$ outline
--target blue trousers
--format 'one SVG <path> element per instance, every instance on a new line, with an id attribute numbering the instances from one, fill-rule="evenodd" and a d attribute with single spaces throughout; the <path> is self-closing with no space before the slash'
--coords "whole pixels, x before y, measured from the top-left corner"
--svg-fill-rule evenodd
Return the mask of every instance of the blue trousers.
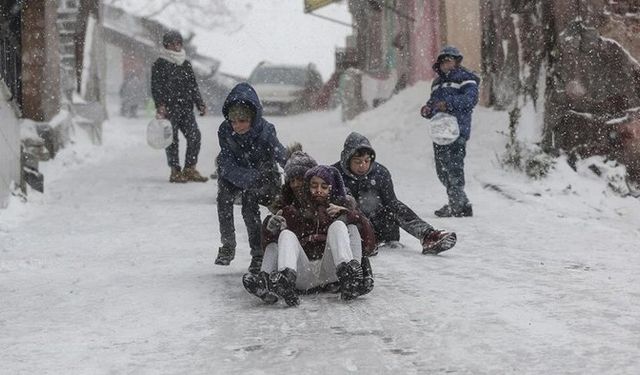
<path id="1" fill-rule="evenodd" d="M 466 139 L 460 137 L 455 141 L 448 145 L 441 145 L 433 144 L 437 176 L 446 189 L 450 206 L 453 211 L 460 211 L 470 203 L 464 190 L 465 185 L 464 168 L 464 159 L 466 155 Z"/>

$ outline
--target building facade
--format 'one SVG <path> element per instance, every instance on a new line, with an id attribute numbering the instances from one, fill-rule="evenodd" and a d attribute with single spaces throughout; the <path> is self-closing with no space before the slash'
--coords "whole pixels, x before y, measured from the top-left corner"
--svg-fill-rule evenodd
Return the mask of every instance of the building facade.
<path id="1" fill-rule="evenodd" d="M 348 114 L 345 118 L 351 118 L 362 110 L 376 106 L 407 86 L 418 82 L 432 79 L 435 73 L 431 67 L 440 49 L 447 44 L 456 45 L 465 55 L 464 66 L 479 72 L 481 64 L 481 45 L 480 0 L 461 1 L 455 0 L 349 0 L 349 10 L 353 18 L 353 34 L 347 44 L 346 55 L 353 55 L 355 62 L 352 66 L 358 71 L 348 72 L 348 82 L 360 87 L 346 87 L 346 91 L 359 94 L 347 96 L 351 98 L 361 98 L 362 104 L 347 103 Z"/>

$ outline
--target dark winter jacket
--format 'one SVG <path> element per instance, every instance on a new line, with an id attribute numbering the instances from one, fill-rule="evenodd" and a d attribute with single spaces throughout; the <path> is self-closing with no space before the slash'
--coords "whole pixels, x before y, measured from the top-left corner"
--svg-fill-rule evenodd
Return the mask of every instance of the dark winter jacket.
<path id="1" fill-rule="evenodd" d="M 478 87 L 480 80 L 478 76 L 461 66 L 457 66 L 447 74 L 441 71 L 437 62 L 433 67 L 438 76 L 432 83 L 430 99 L 426 103 L 430 108 L 434 108 L 436 103 L 442 101 L 446 102 L 447 106 L 447 113 L 451 114 L 457 118 L 460 130 L 460 136 L 466 140 L 468 140 L 470 136 L 472 111 L 478 100 Z M 436 114 L 438 110 L 432 110 L 431 116 Z"/>
<path id="2" fill-rule="evenodd" d="M 365 175 L 359 176 L 351 172 L 349 166 L 350 160 L 357 150 L 365 148 L 371 151 L 375 157 L 375 153 L 368 139 L 364 136 L 356 132 L 352 132 L 345 141 L 341 156 L 341 160 L 333 165 L 340 171 L 346 187 L 348 191 L 356 200 L 361 211 L 369 218 L 374 217 L 387 206 L 391 205 L 397 198 L 395 194 L 391 175 L 387 168 L 374 159 L 369 170 Z"/>
<path id="3" fill-rule="evenodd" d="M 153 63 L 151 74 L 151 87 L 152 95 L 156 108 L 163 106 L 167 109 L 170 118 L 172 113 L 193 111 L 194 104 L 201 109 L 204 105 L 198 86 L 193 69 L 189 61 L 185 60 L 182 65 L 178 65 L 163 58 L 159 58 Z"/>
<path id="4" fill-rule="evenodd" d="M 292 203 L 282 209 L 282 215 L 286 221 L 287 229 L 292 231 L 298 238 L 306 254 L 310 260 L 320 259 L 324 253 L 329 226 L 336 220 L 341 220 L 348 225 L 353 224 L 357 227 L 361 237 L 363 255 L 367 256 L 373 253 L 376 247 L 376 239 L 373 227 L 365 215 L 357 208 L 354 198 L 346 195 L 338 197 L 334 196 L 330 199 L 331 203 L 347 208 L 346 212 L 336 218 L 329 216 L 326 210 L 328 208 L 329 202 L 324 205 L 313 203 L 310 197 L 310 177 L 306 176 L 304 185 L 305 195 L 302 201 L 294 199 Z M 263 221 L 263 247 L 272 242 L 277 242 L 280 232 L 272 233 L 265 228 L 270 216 Z"/>
<path id="5" fill-rule="evenodd" d="M 286 159 L 286 149 L 278 139 L 274 125 L 266 121 L 262 116 L 262 106 L 254 89 L 248 83 L 240 83 L 234 87 L 225 100 L 222 111 L 225 119 L 218 128 L 218 138 L 220 146 L 220 152 L 217 158 L 219 178 L 224 179 L 244 190 L 258 187 L 263 184 L 272 183 L 276 178 L 279 183 L 280 177 L 276 163 L 284 166 Z M 243 103 L 252 107 L 256 115 L 252 120 L 250 130 L 244 134 L 235 134 L 231 123 L 228 119 L 229 108 L 235 103 Z"/>

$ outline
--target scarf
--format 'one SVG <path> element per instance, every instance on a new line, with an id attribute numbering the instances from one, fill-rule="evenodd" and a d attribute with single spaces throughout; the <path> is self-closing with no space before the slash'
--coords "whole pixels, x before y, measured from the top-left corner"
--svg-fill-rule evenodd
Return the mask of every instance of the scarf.
<path id="1" fill-rule="evenodd" d="M 166 49 L 163 49 L 163 50 L 160 57 L 168 61 L 177 65 L 182 65 L 186 59 L 186 53 L 184 49 L 183 49 L 178 52 Z"/>

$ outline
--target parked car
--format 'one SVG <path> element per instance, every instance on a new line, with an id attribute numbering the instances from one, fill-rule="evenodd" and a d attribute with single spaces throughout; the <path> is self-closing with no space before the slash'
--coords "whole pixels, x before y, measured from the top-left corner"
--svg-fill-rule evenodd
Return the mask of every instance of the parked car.
<path id="1" fill-rule="evenodd" d="M 285 115 L 315 109 L 317 97 L 323 85 L 322 77 L 313 63 L 306 66 L 282 65 L 262 62 L 252 71 L 248 81 L 256 90 L 262 103 L 264 113 Z"/>

